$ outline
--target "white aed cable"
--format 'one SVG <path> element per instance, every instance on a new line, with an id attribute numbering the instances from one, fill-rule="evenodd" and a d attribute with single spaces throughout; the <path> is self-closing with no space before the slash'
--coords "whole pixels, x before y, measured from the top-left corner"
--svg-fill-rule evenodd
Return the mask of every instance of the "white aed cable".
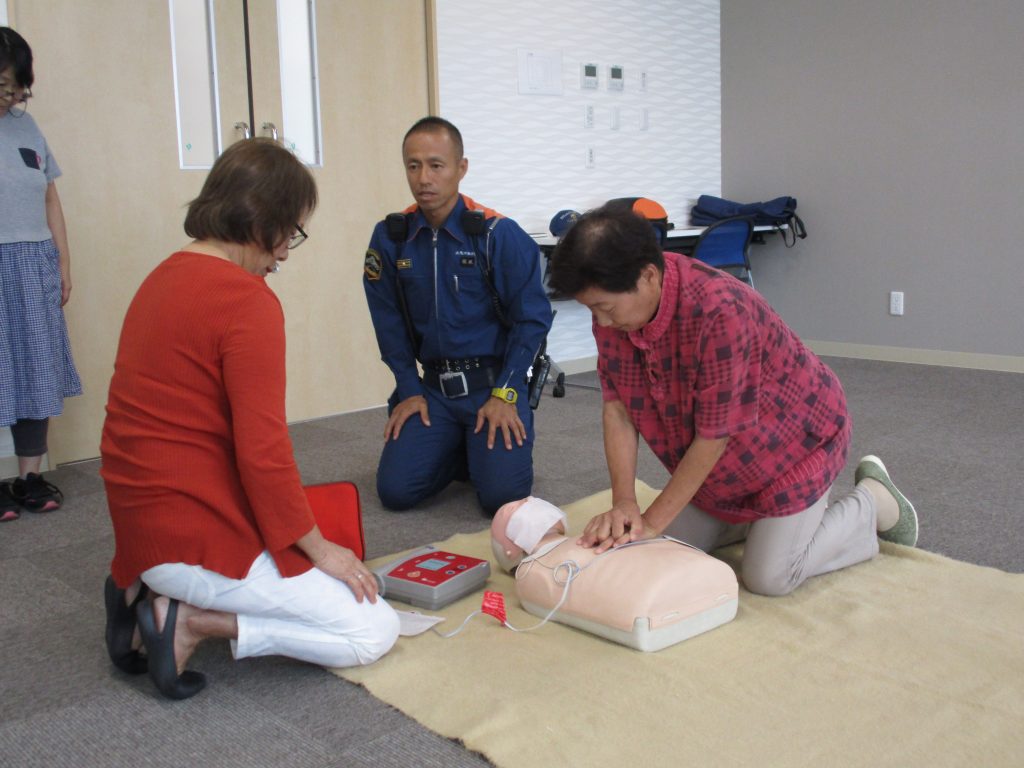
<path id="1" fill-rule="evenodd" d="M 558 602 L 542 620 L 533 626 L 524 628 L 518 628 L 514 626 L 506 619 L 501 622 L 504 627 L 516 632 L 522 632 L 531 631 L 540 627 L 547 623 L 563 604 L 567 598 L 571 583 L 583 569 L 574 561 L 564 561 L 554 568 L 553 579 L 558 583 L 558 570 L 564 567 L 568 570 L 568 575 L 564 583 L 562 595 Z M 432 631 L 446 639 L 453 637 L 463 630 L 467 623 L 474 617 L 483 613 L 481 608 L 468 615 L 456 629 L 448 633 L 442 633 L 435 627 L 431 627 Z M 548 568 L 550 566 L 542 566 Z"/>
<path id="2" fill-rule="evenodd" d="M 557 584 L 559 570 L 565 568 L 567 572 L 561 597 L 557 603 L 541 621 L 530 627 L 522 628 L 516 628 L 506 621 L 503 623 L 506 627 L 516 632 L 522 632 L 535 630 L 547 623 L 556 612 L 561 608 L 568 596 L 570 585 L 586 567 L 581 567 L 575 560 L 567 560 L 559 564 L 552 569 L 552 578 Z M 543 567 L 550 568 L 542 563 L 539 564 Z"/>

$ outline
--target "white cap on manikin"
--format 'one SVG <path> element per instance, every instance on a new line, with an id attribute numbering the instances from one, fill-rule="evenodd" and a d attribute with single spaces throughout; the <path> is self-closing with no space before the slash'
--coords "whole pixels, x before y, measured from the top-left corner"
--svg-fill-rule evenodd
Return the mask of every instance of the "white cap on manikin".
<path id="1" fill-rule="evenodd" d="M 507 572 L 511 572 L 528 553 L 532 553 L 546 534 L 557 528 L 565 535 L 567 528 L 567 518 L 562 510 L 546 501 L 531 496 L 502 506 L 495 515 L 491 528 L 493 553 L 500 567 Z"/>

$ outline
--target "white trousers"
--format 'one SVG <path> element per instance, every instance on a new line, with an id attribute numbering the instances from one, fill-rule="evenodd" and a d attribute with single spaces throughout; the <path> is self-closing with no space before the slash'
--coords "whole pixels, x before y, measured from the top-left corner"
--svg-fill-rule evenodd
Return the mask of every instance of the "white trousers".
<path id="1" fill-rule="evenodd" d="M 238 638 L 230 642 L 235 659 L 266 655 L 282 655 L 329 667 L 343 667 L 369 664 L 381 657 L 392 647 L 398 637 L 399 621 L 395 611 L 380 597 L 374 605 L 365 599 L 360 604 L 344 583 L 315 568 L 295 577 L 282 578 L 269 552 L 264 551 L 253 563 L 244 579 L 231 579 L 198 566 L 179 563 L 162 564 L 144 572 L 140 578 L 154 591 L 202 609 L 226 612 L 237 616 Z"/>
<path id="2" fill-rule="evenodd" d="M 731 525 L 712 516 L 692 505 L 687 505 L 665 530 L 665 534 L 679 539 L 708 552 L 718 547 L 746 539 L 741 570 L 744 586 L 753 593 L 776 596 L 788 594 L 810 577 L 840 569 L 873 558 L 878 552 L 875 499 L 868 490 L 859 485 L 850 493 L 834 502 L 829 502 L 830 490 L 811 507 L 801 512 L 783 517 L 760 519 L 749 524 Z"/>

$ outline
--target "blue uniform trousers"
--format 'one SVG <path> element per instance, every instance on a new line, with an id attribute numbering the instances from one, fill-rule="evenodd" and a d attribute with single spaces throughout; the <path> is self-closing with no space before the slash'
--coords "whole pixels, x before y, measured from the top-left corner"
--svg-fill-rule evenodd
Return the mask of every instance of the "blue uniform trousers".
<path id="1" fill-rule="evenodd" d="M 511 450 L 506 449 L 502 433 L 497 432 L 493 449 L 487 447 L 487 423 L 477 435 L 473 433 L 478 411 L 490 396 L 490 389 L 477 390 L 462 398 L 448 399 L 433 388 L 424 387 L 432 426 L 426 427 L 418 415 L 410 417 L 402 427 L 397 440 L 388 439 L 382 452 L 377 475 L 378 494 L 384 506 L 392 510 L 405 510 L 440 492 L 454 480 L 464 478 L 467 470 L 484 513 L 492 517 L 502 504 L 530 496 L 533 479 L 532 451 L 534 440 L 533 413 L 525 396 L 519 398 L 517 409 L 528 434 L 521 447 L 513 441 Z"/>

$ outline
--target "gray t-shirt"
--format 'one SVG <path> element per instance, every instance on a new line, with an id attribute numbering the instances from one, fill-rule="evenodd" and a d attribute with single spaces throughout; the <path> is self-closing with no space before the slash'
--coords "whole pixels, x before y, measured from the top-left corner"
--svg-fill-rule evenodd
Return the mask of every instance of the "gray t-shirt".
<path id="1" fill-rule="evenodd" d="M 48 184 L 61 175 L 61 171 L 36 124 L 28 112 L 16 118 L 9 113 L 0 118 L 0 243 L 37 242 L 52 238 L 46 221 L 45 196 Z"/>

